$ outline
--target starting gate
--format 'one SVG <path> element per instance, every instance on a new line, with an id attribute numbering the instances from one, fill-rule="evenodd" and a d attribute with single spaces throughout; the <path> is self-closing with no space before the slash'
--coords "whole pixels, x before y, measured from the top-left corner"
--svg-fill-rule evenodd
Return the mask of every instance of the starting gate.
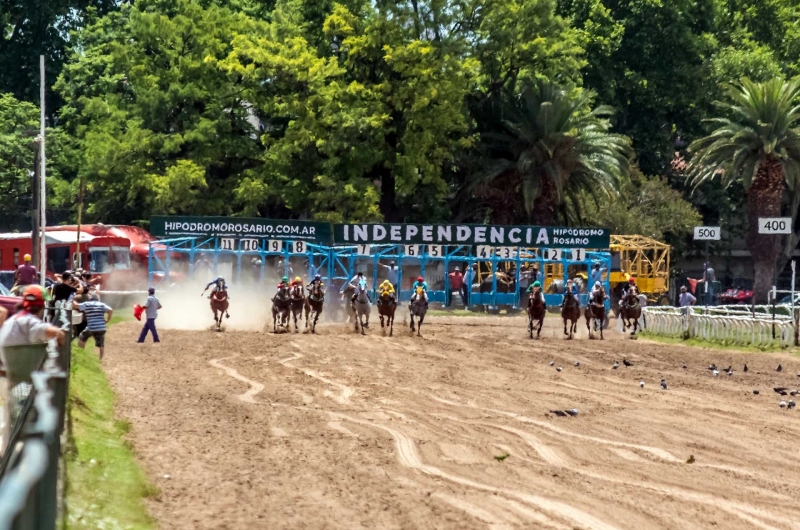
<path id="1" fill-rule="evenodd" d="M 235 281 L 242 278 L 243 265 L 249 267 L 255 281 L 262 283 L 280 276 L 301 276 L 305 281 L 318 272 L 332 288 L 339 289 L 361 271 L 371 284 L 373 295 L 384 278 L 394 282 L 401 303 L 411 299 L 413 281 L 420 275 L 429 283 L 429 301 L 446 304 L 452 295 L 448 274 L 458 266 L 464 274 L 468 298 L 464 305 L 475 308 L 487 308 L 491 313 L 501 308 L 518 309 L 524 305 L 524 285 L 534 281 L 531 275 L 535 265 L 539 273 L 537 279 L 544 282 L 546 269 L 558 268 L 563 271 L 565 283 L 571 265 L 591 266 L 597 263 L 611 271 L 611 257 L 609 252 L 574 249 L 421 244 L 326 246 L 308 243 L 301 240 L 280 240 L 214 237 L 185 237 L 155 241 L 150 244 L 149 274 L 150 286 L 158 279 L 168 277 L 165 272 L 171 271 L 176 260 L 183 261 L 188 275 L 194 277 L 205 267 L 209 276 L 228 275 Z M 545 292 L 547 306 L 559 306 L 563 299 L 563 294 L 550 294 Z M 582 305 L 587 304 L 588 294 L 583 293 L 578 296 Z M 609 279 L 607 274 L 603 281 L 606 291 L 610 293 Z M 294 270 L 293 262 L 305 270 Z"/>

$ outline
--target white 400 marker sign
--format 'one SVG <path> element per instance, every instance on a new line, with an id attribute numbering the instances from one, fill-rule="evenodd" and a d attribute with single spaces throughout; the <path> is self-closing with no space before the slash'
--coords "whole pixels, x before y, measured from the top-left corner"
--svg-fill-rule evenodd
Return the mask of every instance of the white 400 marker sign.
<path id="1" fill-rule="evenodd" d="M 792 232 L 792 221 L 790 217 L 785 217 L 781 218 L 758 218 L 758 234 L 788 234 Z"/>

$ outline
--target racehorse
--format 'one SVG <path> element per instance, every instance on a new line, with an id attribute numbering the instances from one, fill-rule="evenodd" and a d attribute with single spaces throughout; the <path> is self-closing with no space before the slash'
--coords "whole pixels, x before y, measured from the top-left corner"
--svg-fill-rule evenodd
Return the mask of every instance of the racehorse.
<path id="1" fill-rule="evenodd" d="M 280 314 L 280 326 L 288 329 L 291 303 L 289 292 L 289 288 L 286 286 L 281 286 L 277 294 L 272 299 L 273 332 L 277 332 L 278 317 Z"/>
<path id="2" fill-rule="evenodd" d="M 587 329 L 589 332 L 590 339 L 595 337 L 594 336 L 589 322 L 594 321 L 594 332 L 600 331 L 600 336 L 601 340 L 604 340 L 603 333 L 603 329 L 605 321 L 605 304 L 604 304 L 606 296 L 604 290 L 600 288 L 589 301 L 585 309 L 584 313 L 586 320 Z"/>
<path id="3" fill-rule="evenodd" d="M 386 325 L 390 330 L 389 336 L 393 336 L 393 323 L 397 306 L 396 300 L 392 298 L 388 292 L 384 292 L 379 298 L 376 304 L 380 318 L 382 330 L 384 329 L 384 317 L 386 317 Z"/>
<path id="4" fill-rule="evenodd" d="M 302 284 L 295 284 L 290 289 L 290 308 L 294 322 L 295 329 L 295 333 L 299 333 L 299 329 L 297 323 L 298 315 L 302 322 L 303 311 L 306 300 L 303 290 Z"/>
<path id="5" fill-rule="evenodd" d="M 227 290 L 223 289 L 215 290 L 209 296 L 211 309 L 213 313 L 217 331 L 221 331 L 221 324 L 223 315 L 227 318 L 229 318 L 228 310 L 229 304 Z"/>
<path id="6" fill-rule="evenodd" d="M 535 327 L 537 332 L 537 339 L 539 338 L 546 312 L 546 304 L 541 290 L 531 293 L 527 310 L 529 320 L 528 325 L 529 337 L 533 339 L 533 331 Z M 535 326 L 534 322 L 538 322 L 538 326 Z"/>
<path id="7" fill-rule="evenodd" d="M 636 290 L 632 288 L 622 300 L 620 304 L 620 314 L 619 318 L 622 319 L 623 326 L 623 330 L 626 330 L 633 325 L 633 331 L 630 336 L 635 337 L 639 324 L 638 320 L 641 316 L 641 307 Z M 631 324 L 631 320 L 633 320 L 633 324 Z"/>
<path id="8" fill-rule="evenodd" d="M 365 329 L 369 324 L 369 318 L 371 310 L 371 304 L 366 286 L 366 281 L 356 286 L 349 285 L 345 288 L 344 293 L 346 300 L 346 311 L 348 318 L 348 323 L 351 316 L 354 320 L 354 327 L 355 331 L 359 331 L 359 323 L 361 326 L 361 334 L 365 336 Z M 355 302 L 350 301 L 354 292 L 356 296 Z M 363 317 L 366 317 L 365 322 Z"/>
<path id="9" fill-rule="evenodd" d="M 306 329 L 310 328 L 311 333 L 315 333 L 315 328 L 320 315 L 322 313 L 325 293 L 321 282 L 318 281 L 311 284 L 308 288 L 310 292 L 306 298 L 304 306 L 306 323 L 305 324 Z M 313 323 L 310 318 L 313 313 Z"/>
<path id="10" fill-rule="evenodd" d="M 410 326 L 412 334 L 415 330 L 415 317 L 419 318 L 416 328 L 417 336 L 421 336 L 420 332 L 423 321 L 427 311 L 427 295 L 422 287 L 416 287 L 416 299 L 410 303 L 410 319 L 411 321 Z"/>
<path id="11" fill-rule="evenodd" d="M 578 299 L 573 295 L 571 291 L 567 291 L 564 295 L 564 302 L 561 309 L 561 315 L 564 322 L 564 334 L 567 335 L 570 341 L 573 337 L 573 333 L 577 332 L 577 326 L 580 316 L 580 308 Z M 571 323 L 568 333 L 567 329 L 567 323 L 568 319 Z"/>

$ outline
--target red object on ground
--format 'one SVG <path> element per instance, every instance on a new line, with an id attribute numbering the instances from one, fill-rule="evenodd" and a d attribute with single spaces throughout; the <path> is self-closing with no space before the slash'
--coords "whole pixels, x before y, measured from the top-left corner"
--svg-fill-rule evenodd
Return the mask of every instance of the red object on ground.
<path id="1" fill-rule="evenodd" d="M 134 317 L 139 321 L 141 320 L 141 316 L 144 311 L 144 307 L 138 304 L 137 304 L 133 306 L 134 312 Z"/>

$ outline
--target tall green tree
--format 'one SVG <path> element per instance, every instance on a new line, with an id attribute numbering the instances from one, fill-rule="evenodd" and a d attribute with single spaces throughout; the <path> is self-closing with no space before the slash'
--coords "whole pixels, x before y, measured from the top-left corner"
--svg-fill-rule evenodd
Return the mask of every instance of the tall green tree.
<path id="1" fill-rule="evenodd" d="M 776 270 L 781 250 L 781 236 L 758 234 L 758 217 L 781 217 L 787 187 L 793 193 L 800 184 L 800 105 L 800 80 L 786 81 L 780 77 L 759 84 L 746 79 L 729 87 L 726 92 L 727 101 L 717 103 L 722 116 L 711 120 L 717 127 L 710 135 L 694 142 L 689 149 L 695 153 L 690 163 L 691 182 L 696 185 L 717 178 L 726 186 L 741 178 L 746 195 L 748 226 L 747 244 L 752 256 L 755 270 L 755 298 L 764 302 L 776 276 L 781 270 Z M 793 205 L 792 220 L 796 218 L 797 208 Z"/>
<path id="2" fill-rule="evenodd" d="M 510 95 L 498 122 L 503 128 L 485 135 L 485 168 L 473 176 L 464 191 L 475 195 L 484 206 L 490 208 L 492 221 L 500 223 L 525 222 L 542 225 L 553 225 L 559 217 L 563 220 L 569 210 L 580 206 L 579 194 L 615 194 L 620 181 L 629 171 L 629 142 L 627 138 L 610 132 L 611 124 L 608 119 L 614 112 L 608 107 L 592 108 L 593 93 L 577 89 L 565 89 L 543 82 L 525 88 L 519 96 Z"/>

